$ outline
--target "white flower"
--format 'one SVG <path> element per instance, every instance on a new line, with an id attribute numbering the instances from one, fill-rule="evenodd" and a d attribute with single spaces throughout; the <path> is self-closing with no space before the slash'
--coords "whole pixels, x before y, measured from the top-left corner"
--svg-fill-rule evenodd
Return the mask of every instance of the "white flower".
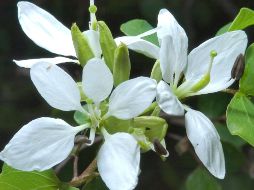
<path id="1" fill-rule="evenodd" d="M 18 66 L 27 68 L 31 68 L 31 66 L 39 62 L 49 62 L 53 64 L 68 62 L 73 62 L 78 63 L 77 59 L 68 58 L 62 56 L 69 56 L 76 57 L 75 49 L 73 45 L 71 31 L 50 14 L 44 10 L 33 4 L 29 2 L 25 1 L 21 1 L 17 4 L 18 8 L 18 16 L 19 22 L 22 28 L 25 33 L 34 43 L 43 48 L 55 54 L 62 55 L 57 57 L 51 58 L 46 58 L 23 60 L 13 60 Z M 83 33 L 87 38 L 90 46 L 95 56 L 99 58 L 101 57 L 101 50 L 99 42 L 99 35 L 97 31 L 92 30 L 88 30 Z"/>
<path id="2" fill-rule="evenodd" d="M 213 175 L 219 178 L 224 178 L 225 174 L 225 164 L 223 151 L 219 136 L 212 122 L 202 113 L 191 109 L 181 103 L 180 100 L 190 96 L 221 91 L 231 85 L 235 81 L 231 77 L 231 71 L 236 58 L 240 53 L 244 54 L 247 44 L 247 37 L 244 31 L 235 31 L 226 33 L 208 40 L 187 54 L 188 44 L 188 39 L 184 30 L 177 22 L 171 13 L 167 9 L 162 9 L 158 16 L 158 27 L 157 35 L 160 43 L 159 56 L 161 70 L 164 81 L 160 81 L 157 87 L 157 101 L 161 109 L 165 112 L 171 115 L 185 115 L 186 129 L 187 135 L 194 148 L 196 153 L 202 162 Z M 124 37 L 125 43 L 137 41 L 137 37 Z M 147 47 L 147 43 L 142 44 L 140 41 L 139 46 L 140 49 Z M 184 76 L 184 82 L 179 86 L 179 81 Z M 143 52 L 138 49 L 133 49 L 139 52 Z"/>
<path id="3" fill-rule="evenodd" d="M 103 125 L 102 121 L 111 116 L 121 119 L 131 119 L 141 114 L 146 108 L 150 106 L 156 95 L 156 81 L 146 77 L 140 77 L 126 81 L 117 86 L 110 96 L 113 86 L 113 76 L 103 60 L 97 58 L 93 58 L 84 66 L 83 73 L 82 88 L 85 94 L 92 102 L 88 101 L 86 110 L 82 106 L 80 93 L 77 84 L 66 72 L 56 65 L 49 63 L 43 62 L 33 65 L 30 71 L 32 81 L 43 98 L 53 107 L 65 111 L 79 110 L 90 117 L 90 122 L 77 127 L 72 127 L 62 120 L 49 118 L 40 118 L 32 121 L 23 127 L 13 138 L 0 154 L 0 158 L 5 162 L 15 168 L 26 171 L 37 170 L 45 170 L 57 164 L 66 158 L 70 153 L 74 144 L 74 138 L 77 133 L 86 129 L 90 129 L 90 134 L 89 139 L 93 142 L 96 132 L 103 134 L 105 141 L 98 154 L 98 168 L 101 176 L 108 187 L 112 190 L 120 189 L 127 190 L 132 189 L 136 186 L 139 172 L 140 152 L 139 145 L 132 135 L 125 133 L 116 133 L 112 135 L 108 134 Z M 109 96 L 108 110 L 106 114 L 102 115 L 99 104 Z"/>

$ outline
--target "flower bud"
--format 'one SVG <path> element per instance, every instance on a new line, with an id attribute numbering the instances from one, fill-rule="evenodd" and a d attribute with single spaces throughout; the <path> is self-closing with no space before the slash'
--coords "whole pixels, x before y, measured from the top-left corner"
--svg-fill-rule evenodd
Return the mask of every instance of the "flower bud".
<path id="1" fill-rule="evenodd" d="M 234 63 L 233 67 L 231 71 L 231 78 L 238 80 L 242 77 L 245 67 L 245 62 L 243 54 L 239 54 L 236 59 Z"/>
<path id="2" fill-rule="evenodd" d="M 98 26 L 100 37 L 100 43 L 103 55 L 105 62 L 111 71 L 113 72 L 114 64 L 114 53 L 117 47 L 117 46 L 114 40 L 110 30 L 106 24 L 106 23 L 102 21 L 98 21 Z"/>
<path id="3" fill-rule="evenodd" d="M 150 75 L 151 78 L 156 80 L 158 82 L 162 80 L 162 74 L 160 66 L 160 64 L 159 60 L 157 60 L 154 65 L 152 69 L 151 76 Z"/>
<path id="4" fill-rule="evenodd" d="M 129 55 L 128 47 L 124 44 L 122 43 L 116 48 L 115 52 L 114 59 L 113 78 L 114 76 L 114 85 L 117 86 L 121 83 L 129 79 L 130 74 L 131 66 Z"/>
<path id="5" fill-rule="evenodd" d="M 76 53 L 77 56 L 82 67 L 83 66 L 87 63 L 88 59 L 89 60 L 94 57 L 94 56 L 93 52 L 85 35 L 79 30 L 78 26 L 74 23 L 71 28 L 71 31 L 73 43 Z"/>

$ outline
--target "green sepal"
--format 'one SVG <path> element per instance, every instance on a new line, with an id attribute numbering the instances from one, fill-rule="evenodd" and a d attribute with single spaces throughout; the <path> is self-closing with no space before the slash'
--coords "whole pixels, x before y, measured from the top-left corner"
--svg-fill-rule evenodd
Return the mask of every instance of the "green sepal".
<path id="1" fill-rule="evenodd" d="M 106 130 L 111 134 L 113 134 L 119 132 L 124 132 L 128 133 L 131 132 L 133 123 L 133 120 L 121 120 L 115 117 L 112 116 L 110 117 L 103 122 L 103 124 Z"/>
<path id="2" fill-rule="evenodd" d="M 155 81 L 160 82 L 162 79 L 162 74 L 160 66 L 160 62 L 161 61 L 157 60 L 154 65 L 151 72 L 151 77 L 150 75 L 151 78 L 157 80 Z"/>
<path id="3" fill-rule="evenodd" d="M 111 71 L 112 72 L 113 72 L 114 64 L 114 54 L 117 47 L 117 46 L 114 40 L 110 30 L 106 24 L 106 23 L 102 21 L 98 21 L 98 26 L 100 38 L 100 43 L 104 59 L 107 65 Z"/>
<path id="4" fill-rule="evenodd" d="M 114 77 L 114 86 L 118 86 L 121 83 L 129 79 L 130 75 L 131 68 L 131 64 L 129 54 L 128 48 L 125 44 L 121 43 L 116 49 L 115 51 L 114 58 L 113 79 Z"/>
<path id="5" fill-rule="evenodd" d="M 154 142 L 153 141 L 155 138 L 161 141 L 165 136 L 168 128 L 168 126 L 167 122 L 163 119 L 159 117 L 153 116 L 140 116 L 142 117 L 138 117 L 134 118 L 134 127 L 136 128 L 140 128 L 145 130 L 144 134 L 148 137 L 150 142 Z"/>
<path id="6" fill-rule="evenodd" d="M 71 31 L 73 43 L 76 53 L 77 56 L 82 67 L 83 66 L 87 63 L 87 61 L 95 57 L 93 52 L 90 46 L 87 38 L 80 30 L 76 24 L 77 23 L 74 23 L 71 28 Z"/>

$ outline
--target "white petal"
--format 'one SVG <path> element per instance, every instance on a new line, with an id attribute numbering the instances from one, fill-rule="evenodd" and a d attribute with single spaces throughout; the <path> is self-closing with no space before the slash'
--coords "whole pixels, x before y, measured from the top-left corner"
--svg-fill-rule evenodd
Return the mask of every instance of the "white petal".
<path id="1" fill-rule="evenodd" d="M 77 110 L 81 111 L 83 110 L 80 103 L 80 93 L 77 85 L 73 79 L 66 72 L 56 65 L 54 65 L 44 62 L 35 65 L 31 68 L 30 72 L 31 78 L 34 84 L 38 91 L 41 95 L 48 103 L 48 104 L 57 109 L 65 111 L 72 111 Z"/>
<path id="2" fill-rule="evenodd" d="M 105 142 L 102 146 L 98 154 L 98 169 L 101 176 L 103 180 L 107 186 L 110 190 L 131 190 L 135 188 L 137 184 L 138 180 L 139 169 L 140 159 L 140 149 L 138 144 L 136 140 L 132 136 L 127 133 L 117 133 L 112 135 L 108 138 L 106 138 Z"/>
<path id="3" fill-rule="evenodd" d="M 173 85 L 173 81 L 175 64 L 177 64 L 177 61 L 175 51 L 173 44 L 173 38 L 170 36 L 164 36 L 161 42 L 160 55 L 160 67 L 162 72 L 162 76 L 165 81 Z"/>
<path id="4" fill-rule="evenodd" d="M 186 128 L 187 135 L 190 141 L 194 147 L 195 151 L 199 158 L 205 166 L 214 176 L 218 178 L 223 179 L 225 175 L 225 164 L 224 155 L 222 147 L 220 140 L 220 138 L 214 126 L 210 120 L 203 114 L 200 112 L 191 109 L 187 109 L 187 112 L 185 116 Z"/>
<path id="5" fill-rule="evenodd" d="M 39 170 L 40 171 L 46 170 L 54 166 L 64 160 L 70 153 L 74 145 L 74 138 L 78 130 L 72 127 L 64 121 L 59 119 L 47 118 L 40 118 L 32 121 L 23 127 L 18 131 L 0 154 L 0 159 L 7 163 L 9 165 L 17 169 L 27 171 Z"/>
<path id="6" fill-rule="evenodd" d="M 87 37 L 87 38 L 90 46 L 94 54 L 97 58 L 101 58 L 102 52 L 99 40 L 99 35 L 98 31 L 90 30 L 88 30 L 82 33 Z"/>
<path id="7" fill-rule="evenodd" d="M 182 104 L 181 103 L 174 94 L 171 89 L 169 85 L 163 81 L 160 81 L 157 87 L 157 92 L 156 99 L 159 106 L 164 112 L 170 115 L 177 115 L 179 116 L 184 115 L 184 109 Z"/>
<path id="8" fill-rule="evenodd" d="M 108 97 L 112 90 L 113 86 L 113 77 L 109 69 L 102 59 L 95 58 L 88 61 L 83 70 L 82 84 L 84 92 L 88 98 L 92 99 L 95 103 L 98 103 L 104 100 Z"/>
<path id="9" fill-rule="evenodd" d="M 212 68 L 210 76 L 210 82 L 204 89 L 200 90 L 197 94 L 203 94 L 220 91 L 226 88 L 234 82 L 234 80 L 230 80 L 231 78 L 231 71 L 236 58 L 240 53 L 244 54 L 247 44 L 247 37 L 244 31 L 234 31 L 232 32 L 228 32 L 222 35 L 213 38 L 203 43 L 192 51 L 191 52 L 188 57 L 188 64 L 187 69 L 185 74 L 186 80 L 193 81 L 198 81 L 206 73 L 207 73 L 210 61 L 210 53 L 213 49 L 219 54 L 215 57 Z"/>
<path id="10" fill-rule="evenodd" d="M 172 66 L 173 71 L 169 71 L 172 73 L 175 73 L 175 79 L 176 83 L 178 82 L 180 75 L 180 73 L 184 70 L 185 66 L 186 68 L 187 60 L 188 38 L 184 30 L 178 23 L 174 17 L 168 10 L 164 9 L 162 9 L 159 14 L 158 17 L 158 30 L 157 34 L 162 47 L 166 43 L 170 43 L 165 47 L 170 47 L 170 49 L 166 49 L 167 51 L 168 52 L 164 52 L 164 57 L 168 54 L 167 64 L 171 64 Z M 171 36 L 171 39 L 168 38 L 168 36 Z M 170 81 L 165 80 L 168 82 Z M 163 41 L 166 40 L 166 42 Z"/>
<path id="11" fill-rule="evenodd" d="M 37 63 L 44 62 L 46 62 L 52 64 L 57 64 L 69 62 L 79 63 L 78 60 L 74 59 L 72 59 L 64 57 L 55 57 L 53 58 L 42 58 L 36 59 L 20 60 L 13 60 L 18 66 L 26 68 L 30 68 Z"/>
<path id="12" fill-rule="evenodd" d="M 109 106 L 108 115 L 111 115 L 116 117 L 120 119 L 130 119 L 135 117 L 141 114 L 144 110 L 150 106 L 156 95 L 156 86 L 157 84 L 155 80 L 145 77 L 140 77 L 126 81 L 122 83 L 118 86 L 116 88 L 112 93 L 109 100 Z"/>
<path id="13" fill-rule="evenodd" d="M 158 59 L 159 59 L 159 47 L 153 44 L 152 43 L 142 39 L 138 37 L 129 36 L 125 36 L 123 37 L 119 37 L 115 39 L 117 45 L 119 45 L 121 42 L 127 45 L 129 49 L 130 49 L 137 52 L 145 55 L 151 58 Z"/>
<path id="14" fill-rule="evenodd" d="M 21 26 L 26 35 L 39 46 L 49 51 L 60 55 L 71 56 L 76 56 L 72 41 L 71 33 L 69 29 L 62 24 L 54 17 L 50 14 L 44 10 L 33 4 L 25 1 L 22 1 L 17 4 L 18 8 L 18 18 Z"/>

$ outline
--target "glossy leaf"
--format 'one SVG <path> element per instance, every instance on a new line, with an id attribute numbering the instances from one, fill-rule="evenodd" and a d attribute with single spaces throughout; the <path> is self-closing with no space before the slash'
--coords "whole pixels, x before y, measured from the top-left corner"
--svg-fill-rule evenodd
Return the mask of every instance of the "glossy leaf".
<path id="1" fill-rule="evenodd" d="M 248 48 L 245 55 L 245 68 L 244 73 L 240 81 L 239 87 L 240 85 L 240 91 L 246 94 L 247 95 L 254 95 L 254 82 L 253 84 L 254 78 L 254 44 L 253 44 L 248 47 Z"/>
<path id="2" fill-rule="evenodd" d="M 152 29 L 154 28 L 145 20 L 139 19 L 133 19 L 121 25 L 120 30 L 125 34 L 129 36 L 135 36 L 143 33 Z M 158 40 L 156 34 L 153 34 L 151 35 L 143 38 L 146 40 L 156 45 L 160 44 L 158 42 Z"/>
<path id="3" fill-rule="evenodd" d="M 253 146 L 254 146 L 254 138 L 253 134 L 254 128 L 254 106 L 250 99 L 243 94 L 241 93 L 237 93 L 231 101 L 227 109 L 227 126 L 229 130 L 232 135 L 237 135 L 244 139 L 246 141 Z"/>
<path id="4" fill-rule="evenodd" d="M 205 169 L 201 168 L 197 168 L 187 179 L 186 184 L 186 190 L 222 190 L 221 186 L 220 185 L 216 180 L 216 179 L 209 174 Z"/>

